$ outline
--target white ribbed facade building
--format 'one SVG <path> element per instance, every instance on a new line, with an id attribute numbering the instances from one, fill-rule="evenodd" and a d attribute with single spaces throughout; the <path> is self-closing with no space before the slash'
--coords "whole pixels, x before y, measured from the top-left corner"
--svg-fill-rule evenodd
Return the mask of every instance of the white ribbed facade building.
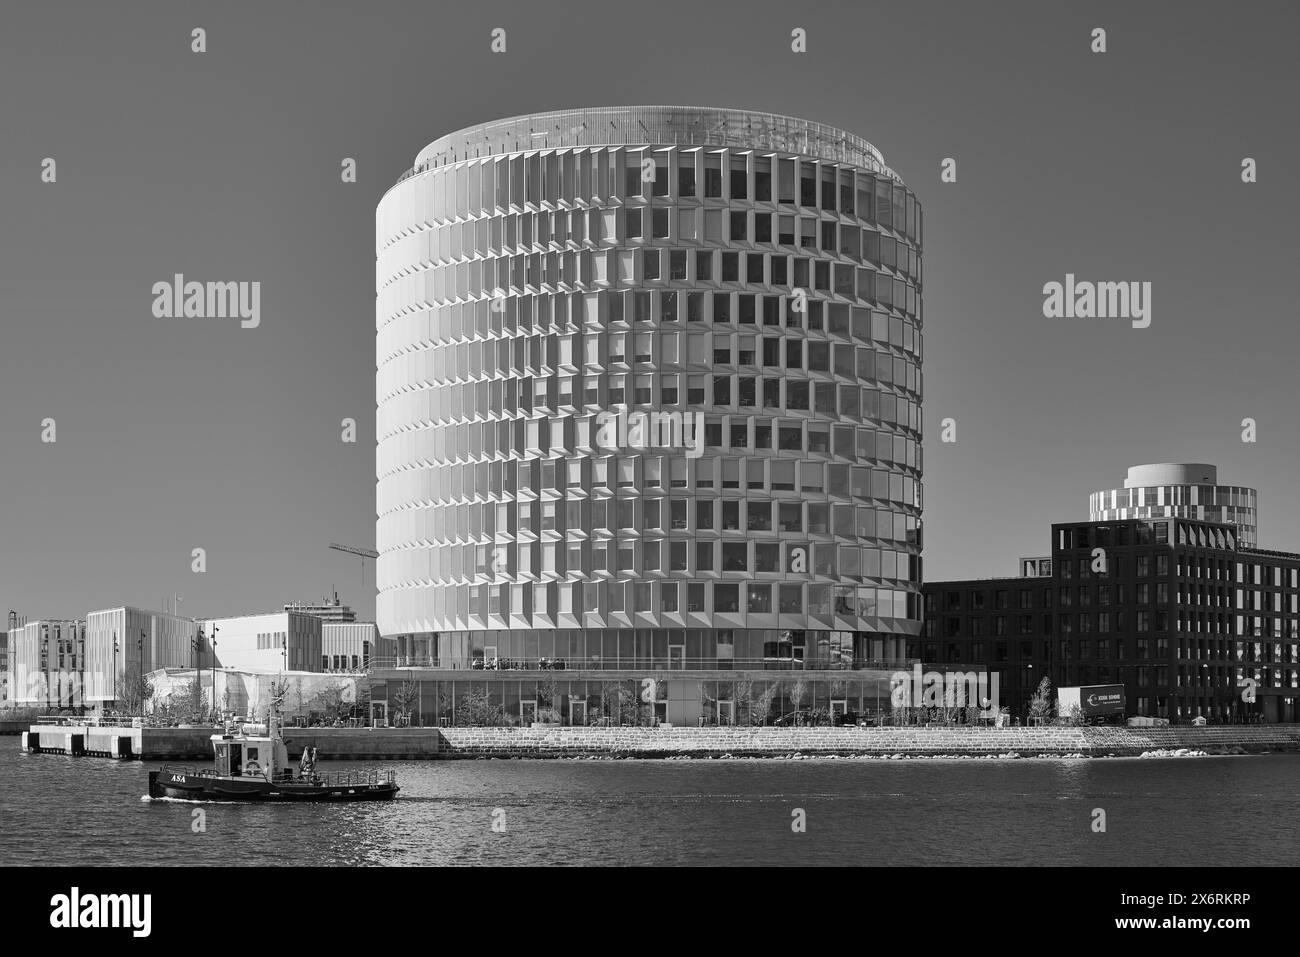
<path id="1" fill-rule="evenodd" d="M 856 135 L 805 120 L 748 111 L 686 107 L 624 107 L 538 113 L 463 130 L 428 145 L 377 209 L 377 622 L 382 635 L 399 637 L 406 653 L 462 668 L 498 657 L 525 661 L 561 657 L 595 666 L 725 667 L 767 661 L 806 666 L 902 659 L 904 638 L 921 630 L 921 206 L 873 146 Z M 635 431 L 640 414 L 664 416 L 672 431 Z"/>
<path id="2" fill-rule="evenodd" d="M 376 654 L 378 631 L 374 622 L 346 622 L 325 620 L 322 625 L 321 647 L 322 651 L 321 672 L 354 672 L 366 669 L 372 655 Z"/>
<path id="3" fill-rule="evenodd" d="M 196 648 L 197 627 L 195 620 L 172 614 L 126 606 L 88 612 L 86 619 L 86 704 L 96 705 L 114 702 L 119 678 L 127 673 L 144 674 L 160 669 L 193 667 L 196 663 L 211 664 L 207 646 Z"/>

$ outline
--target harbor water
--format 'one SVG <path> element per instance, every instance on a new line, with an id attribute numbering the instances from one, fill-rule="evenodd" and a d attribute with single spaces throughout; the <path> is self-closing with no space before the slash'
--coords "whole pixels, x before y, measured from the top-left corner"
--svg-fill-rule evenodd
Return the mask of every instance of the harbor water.
<path id="1" fill-rule="evenodd" d="M 155 801 L 145 798 L 149 763 L 22 753 L 13 737 L 0 739 L 0 864 L 9 865 L 650 865 L 851 864 L 864 865 L 1297 865 L 1300 859 L 1300 754 L 1162 759 L 1023 760 L 493 760 L 383 764 L 396 770 L 402 790 L 396 801 L 377 804 L 240 805 Z M 358 764 L 321 762 L 321 770 L 358 770 Z"/>

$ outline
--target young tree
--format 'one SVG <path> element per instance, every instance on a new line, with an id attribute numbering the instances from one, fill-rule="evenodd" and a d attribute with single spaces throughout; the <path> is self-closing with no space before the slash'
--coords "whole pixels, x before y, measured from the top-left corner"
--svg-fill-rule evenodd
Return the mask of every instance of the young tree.
<path id="1" fill-rule="evenodd" d="M 347 706 L 344 700 L 344 688 L 337 685 L 321 689 L 308 703 L 307 707 L 309 712 L 320 712 L 328 723 L 341 718 Z"/>
<path id="2" fill-rule="evenodd" d="M 798 712 L 803 710 L 808 691 L 808 683 L 802 678 L 798 678 L 790 687 L 789 694 L 789 698 L 792 705 L 792 711 Z M 802 715 L 798 720 L 802 723 Z"/>
<path id="3" fill-rule="evenodd" d="M 179 691 L 180 700 L 179 704 L 182 720 L 189 722 L 201 721 L 206 711 L 205 700 L 200 678 L 196 675 L 193 679 L 185 684 Z"/>
<path id="4" fill-rule="evenodd" d="M 355 700 L 352 710 L 352 715 L 368 725 L 371 712 L 372 690 L 372 683 L 368 672 L 360 674 L 355 683 Z"/>
<path id="5" fill-rule="evenodd" d="M 540 720 L 540 713 L 553 710 L 558 689 L 555 680 L 550 678 L 545 678 L 538 682 L 536 688 L 537 706 Z"/>
<path id="6" fill-rule="evenodd" d="M 717 699 L 715 694 L 708 688 L 708 684 L 705 682 L 701 689 L 700 695 L 701 699 L 701 711 L 706 724 L 712 724 L 716 722 L 718 713 L 717 708 Z"/>
<path id="7" fill-rule="evenodd" d="M 435 713 L 439 719 L 446 719 L 449 724 L 454 716 L 454 698 L 446 682 L 436 682 Z"/>
<path id="8" fill-rule="evenodd" d="M 967 706 L 975 702 L 967 701 L 966 686 L 959 681 L 945 682 L 942 707 L 940 713 L 943 720 L 947 722 L 957 723 L 968 710 Z"/>
<path id="9" fill-rule="evenodd" d="M 463 694 L 456 710 L 457 723 L 461 725 L 476 726 L 498 726 L 505 723 L 504 710 L 501 705 L 493 703 L 485 690 L 472 688 Z"/>
<path id="10" fill-rule="evenodd" d="M 746 678 L 736 681 L 734 688 L 734 694 L 737 705 L 737 722 L 755 725 L 762 723 L 758 712 L 759 706 L 758 697 L 755 692 L 756 683 L 753 679 Z"/>
<path id="11" fill-rule="evenodd" d="M 146 675 L 140 672 L 137 666 L 129 666 L 119 673 L 115 680 L 115 698 L 121 707 L 130 714 L 137 716 L 142 715 L 145 703 L 153 697 L 155 689 Z"/>
<path id="12" fill-rule="evenodd" d="M 1051 718 L 1055 709 L 1052 694 L 1050 677 L 1044 676 L 1038 685 L 1036 690 L 1031 696 L 1029 704 L 1029 711 L 1030 717 L 1041 722 Z"/>
<path id="13" fill-rule="evenodd" d="M 620 682 L 613 686 L 612 697 L 613 713 L 616 723 L 620 725 L 639 726 L 652 724 L 653 704 L 642 701 L 636 682 Z"/>
<path id="14" fill-rule="evenodd" d="M 412 712 L 418 700 L 419 694 L 418 685 L 414 678 L 404 678 L 401 683 L 390 689 L 390 700 L 396 714 L 402 718 L 409 727 Z"/>
<path id="15" fill-rule="evenodd" d="M 750 711 L 750 722 L 754 725 L 766 725 L 770 720 L 772 706 L 778 694 L 779 686 L 775 681 L 766 682 L 758 693 L 753 695 Z"/>

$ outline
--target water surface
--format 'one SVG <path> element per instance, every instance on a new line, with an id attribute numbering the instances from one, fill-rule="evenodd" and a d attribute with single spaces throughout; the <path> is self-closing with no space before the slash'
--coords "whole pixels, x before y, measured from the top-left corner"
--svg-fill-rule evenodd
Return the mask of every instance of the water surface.
<path id="1" fill-rule="evenodd" d="M 0 739 L 0 864 L 265 865 L 531 864 L 564 865 L 820 864 L 909 865 L 1027 864 L 1138 865 L 1300 865 L 1300 754 L 1169 759 L 914 761 L 809 760 L 659 761 L 504 760 L 392 763 L 403 791 L 394 803 L 266 806 L 142 800 L 152 764 L 24 753 L 12 737 Z M 1092 831 L 1093 809 L 1105 810 L 1106 833 Z M 356 762 L 321 762 L 321 770 L 356 770 Z M 796 808 L 806 815 L 806 833 L 791 830 Z M 191 829 L 196 808 L 205 815 L 206 832 Z"/>

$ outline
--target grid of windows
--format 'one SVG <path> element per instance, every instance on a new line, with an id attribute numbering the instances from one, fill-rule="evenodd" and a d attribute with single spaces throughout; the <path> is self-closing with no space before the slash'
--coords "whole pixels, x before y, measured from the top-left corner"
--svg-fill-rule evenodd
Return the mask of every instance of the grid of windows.
<path id="1" fill-rule="evenodd" d="M 379 206 L 377 325 L 379 622 L 382 634 L 493 628 L 700 624 L 841 628 L 909 635 L 919 628 L 922 373 L 920 211 L 913 195 L 881 164 L 868 171 L 830 159 L 754 148 L 689 146 L 666 134 L 667 146 L 564 146 L 434 164 L 394 186 Z M 636 413 L 652 423 L 649 441 L 630 430 Z"/>

